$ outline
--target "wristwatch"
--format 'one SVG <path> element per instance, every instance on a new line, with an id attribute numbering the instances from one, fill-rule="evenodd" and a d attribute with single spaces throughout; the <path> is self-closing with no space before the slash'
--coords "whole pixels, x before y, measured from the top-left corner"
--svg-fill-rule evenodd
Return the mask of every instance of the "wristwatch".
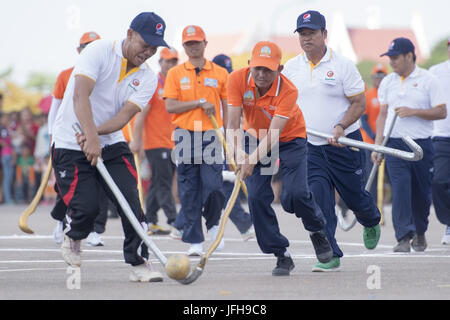
<path id="1" fill-rule="evenodd" d="M 200 98 L 199 101 L 199 106 L 201 107 L 208 101 L 204 98 Z"/>
<path id="2" fill-rule="evenodd" d="M 345 128 L 343 124 L 339 123 L 337 124 L 332 128 L 338 127 L 336 126 L 340 126 L 345 132 Z"/>

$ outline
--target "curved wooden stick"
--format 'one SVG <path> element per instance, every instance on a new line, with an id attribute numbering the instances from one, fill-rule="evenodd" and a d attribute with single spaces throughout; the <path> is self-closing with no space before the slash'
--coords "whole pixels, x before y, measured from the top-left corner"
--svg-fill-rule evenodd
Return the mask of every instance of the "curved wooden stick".
<path id="1" fill-rule="evenodd" d="M 30 215 L 34 213 L 41 199 L 46 187 L 48 183 L 49 178 L 52 171 L 52 164 L 51 157 L 49 157 L 48 165 L 38 190 L 32 201 L 25 210 L 21 213 L 19 220 L 19 228 L 24 232 L 33 235 L 34 231 L 28 227 L 28 219 Z"/>
<path id="2" fill-rule="evenodd" d="M 223 135 L 218 126 L 218 124 L 214 116 L 215 115 L 209 115 L 209 117 L 215 129 L 217 135 L 221 141 L 222 144 L 226 155 L 229 155 L 228 148 L 227 144 Z M 244 193 L 247 198 L 248 198 L 248 193 L 247 188 L 244 181 L 241 181 L 241 186 Z M 229 159 L 232 170 L 236 170 L 236 164 L 233 158 L 231 156 Z"/>
<path id="3" fill-rule="evenodd" d="M 193 282 L 199 278 L 203 272 L 205 266 L 208 259 L 215 250 L 219 244 L 223 237 L 225 226 L 229 218 L 229 216 L 238 196 L 241 186 L 241 172 L 239 171 L 236 178 L 234 186 L 233 191 L 227 203 L 224 214 L 220 223 L 219 231 L 215 240 L 211 245 L 206 254 L 201 258 L 199 263 L 189 277 L 183 280 L 178 281 L 183 284 L 189 284 Z"/>
<path id="4" fill-rule="evenodd" d="M 241 185 L 241 172 L 239 171 L 237 175 L 232 193 L 230 197 L 226 206 L 225 211 L 221 220 L 218 233 L 215 240 L 211 245 L 207 252 L 202 259 L 203 261 L 203 267 L 206 261 L 215 250 L 219 244 L 223 237 L 225 226 L 229 218 L 229 216 L 234 206 L 238 196 L 240 189 Z"/>

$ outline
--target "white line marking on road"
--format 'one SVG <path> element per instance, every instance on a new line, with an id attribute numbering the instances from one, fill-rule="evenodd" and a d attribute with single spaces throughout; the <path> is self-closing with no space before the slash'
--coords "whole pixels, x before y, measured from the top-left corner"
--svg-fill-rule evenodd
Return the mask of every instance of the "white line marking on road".
<path id="1" fill-rule="evenodd" d="M 65 270 L 68 268 L 29 268 L 27 269 L 16 269 L 0 270 L 0 274 L 2 272 L 13 272 L 36 271 L 41 271 L 58 270 Z"/>

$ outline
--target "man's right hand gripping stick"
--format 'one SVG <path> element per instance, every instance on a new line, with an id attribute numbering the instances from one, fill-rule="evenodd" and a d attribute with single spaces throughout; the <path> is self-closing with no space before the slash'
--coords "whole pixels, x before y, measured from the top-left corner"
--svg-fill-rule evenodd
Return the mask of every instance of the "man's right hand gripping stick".
<path id="1" fill-rule="evenodd" d="M 137 219 L 127 201 L 114 181 L 107 170 L 101 158 L 98 158 L 96 166 L 97 169 L 113 193 L 120 205 L 124 213 L 135 230 L 139 236 L 155 255 L 162 264 L 166 266 L 168 260 L 151 239 L 147 235 L 143 227 Z M 191 283 L 197 279 L 199 275 L 198 271 L 195 270 L 183 280 L 179 280 L 177 281 L 183 284 L 187 284 Z M 76 123 L 71 126 L 77 134 L 82 134 L 82 130 L 79 124 Z"/>
<path id="2" fill-rule="evenodd" d="M 223 135 L 214 116 L 215 115 L 209 115 L 209 117 L 215 129 L 217 135 L 221 141 L 222 144 L 226 155 L 230 155 L 227 144 Z M 246 185 L 244 181 L 241 181 L 241 187 L 243 191 L 247 198 L 248 198 L 248 193 Z M 233 158 L 229 156 L 230 163 L 232 170 L 236 170 L 236 164 Z"/>

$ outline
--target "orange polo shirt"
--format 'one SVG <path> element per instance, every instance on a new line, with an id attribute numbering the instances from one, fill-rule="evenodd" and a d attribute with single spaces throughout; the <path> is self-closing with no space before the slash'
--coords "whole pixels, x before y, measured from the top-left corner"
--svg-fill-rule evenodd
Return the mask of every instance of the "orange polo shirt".
<path id="1" fill-rule="evenodd" d="M 161 148 L 174 149 L 174 143 L 172 140 L 172 134 L 176 126 L 172 122 L 172 114 L 167 113 L 165 106 L 165 102 L 162 97 L 164 85 L 164 78 L 160 73 L 158 76 L 158 84 L 155 93 L 149 103 L 150 105 L 150 109 L 145 119 L 143 131 L 142 142 L 143 149 L 146 150 Z M 122 128 L 122 132 L 126 141 L 130 143 L 130 136 L 128 127 L 129 125 L 132 132 L 137 114 L 130 121 L 129 123 Z"/>
<path id="2" fill-rule="evenodd" d="M 176 126 L 172 122 L 173 115 L 166 112 L 165 102 L 163 98 L 164 86 L 165 79 L 161 73 L 158 76 L 158 85 L 155 93 L 149 103 L 150 105 L 150 109 L 145 120 L 143 136 L 143 149 L 146 150 L 161 148 L 174 149 L 174 143 L 172 140 L 172 134 Z"/>
<path id="3" fill-rule="evenodd" d="M 180 101 L 192 101 L 204 98 L 209 102 L 214 104 L 216 108 L 216 118 L 219 128 L 223 126 L 221 111 L 221 100 L 227 99 L 227 91 L 226 87 L 227 83 L 228 73 L 225 69 L 209 61 L 206 62 L 202 70 L 197 74 L 194 66 L 188 61 L 170 69 L 167 76 L 165 84 L 163 97 L 173 99 Z M 173 114 L 173 123 L 178 127 L 192 131 L 194 131 L 194 121 L 201 121 L 202 125 L 202 131 L 214 129 L 214 127 L 210 120 L 202 108 L 199 107 L 180 114 Z"/>
<path id="4" fill-rule="evenodd" d="M 124 136 L 124 138 L 128 144 L 131 140 L 131 136 L 133 131 L 134 126 L 134 122 L 136 118 L 137 114 L 122 128 L 122 133 Z"/>
<path id="5" fill-rule="evenodd" d="M 263 96 L 256 100 L 256 86 L 253 79 L 250 74 L 250 68 L 246 67 L 233 72 L 230 76 L 228 82 L 228 104 L 235 107 L 243 107 L 244 119 L 244 130 L 254 129 L 259 136 L 259 129 L 269 129 L 273 117 L 278 116 L 289 119 L 279 137 L 280 142 L 287 142 L 299 137 L 306 138 L 306 127 L 303 115 L 297 104 L 298 91 L 294 84 L 283 75 L 279 75 L 268 92 Z"/>
<path id="6" fill-rule="evenodd" d="M 364 113 L 367 115 L 367 120 L 370 127 L 376 135 L 376 122 L 380 109 L 380 104 L 378 100 L 377 88 L 374 87 L 366 91 L 366 109 Z M 361 127 L 361 131 L 363 138 L 364 142 L 374 143 L 374 140 L 370 138 L 370 137 Z"/>
<path id="7" fill-rule="evenodd" d="M 57 99 L 58 99 L 62 100 L 70 77 L 73 71 L 74 67 L 73 67 L 63 71 L 59 74 L 56 82 L 54 88 L 53 96 Z"/>

